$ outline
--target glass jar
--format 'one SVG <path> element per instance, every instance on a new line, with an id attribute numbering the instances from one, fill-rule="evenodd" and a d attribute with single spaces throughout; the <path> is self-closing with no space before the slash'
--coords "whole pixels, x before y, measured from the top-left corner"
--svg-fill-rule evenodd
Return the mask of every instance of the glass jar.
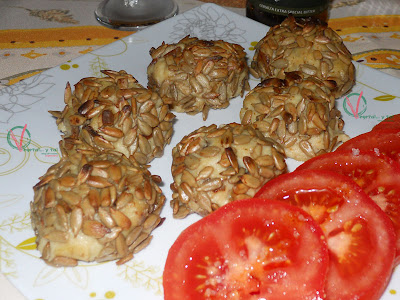
<path id="1" fill-rule="evenodd" d="M 279 24 L 290 14 L 297 18 L 302 17 L 310 17 L 310 16 L 318 18 L 326 22 L 328 18 L 328 12 L 329 0 L 247 0 L 246 5 L 246 16 L 252 19 L 265 24 L 269 26 L 273 26 Z"/>

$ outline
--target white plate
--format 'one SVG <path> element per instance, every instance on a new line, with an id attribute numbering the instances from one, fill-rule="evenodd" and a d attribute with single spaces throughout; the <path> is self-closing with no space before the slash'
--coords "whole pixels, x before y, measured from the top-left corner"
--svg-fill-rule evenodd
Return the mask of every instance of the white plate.
<path id="1" fill-rule="evenodd" d="M 184 220 L 173 220 L 171 209 L 167 203 L 162 213 L 166 220 L 163 225 L 154 232 L 154 237 L 148 248 L 137 254 L 133 260 L 122 266 L 116 266 L 114 262 L 99 264 L 82 264 L 74 268 L 51 268 L 39 259 L 39 253 L 35 248 L 29 215 L 29 204 L 33 196 L 32 187 L 45 172 L 50 165 L 58 161 L 58 143 L 60 135 L 54 120 L 47 110 L 62 110 L 64 89 L 68 81 L 73 85 L 83 77 L 98 76 L 101 69 L 125 70 L 132 75 L 143 85 L 147 85 L 146 69 L 151 60 L 149 53 L 150 47 L 158 47 L 162 42 L 173 43 L 188 35 L 211 40 L 220 39 L 242 45 L 246 50 L 250 59 L 254 55 L 253 45 L 266 34 L 268 27 L 212 4 L 206 4 L 125 38 L 105 47 L 19 83 L 0 90 L 0 271 L 29 299 L 61 300 L 66 299 L 162 299 L 162 273 L 168 250 L 181 231 L 200 217 L 192 215 Z M 359 117 L 355 118 L 349 106 L 344 99 L 337 99 L 337 107 L 342 111 L 346 131 L 351 137 L 365 132 L 385 117 L 400 112 L 400 80 L 356 63 L 357 83 L 348 96 L 352 106 L 356 109 L 359 93 L 363 93 L 359 106 Z M 170 184 L 172 180 L 170 172 L 172 147 L 180 141 L 183 136 L 204 125 L 239 122 L 239 111 L 242 105 L 242 98 L 233 99 L 227 109 L 210 112 L 206 122 L 202 121 L 201 115 L 192 116 L 178 114 L 173 137 L 170 145 L 166 147 L 164 156 L 152 162 L 151 173 L 160 175 L 164 182 L 162 189 L 167 199 L 171 199 Z M 396 270 L 382 299 L 395 299 L 400 292 L 400 274 Z M 19 137 L 25 124 L 27 125 L 23 142 L 31 151 L 18 151 L 9 135 L 10 128 Z M 297 165 L 294 161 L 287 161 L 291 170 Z M 252 88 L 259 82 L 254 79 L 250 79 Z"/>

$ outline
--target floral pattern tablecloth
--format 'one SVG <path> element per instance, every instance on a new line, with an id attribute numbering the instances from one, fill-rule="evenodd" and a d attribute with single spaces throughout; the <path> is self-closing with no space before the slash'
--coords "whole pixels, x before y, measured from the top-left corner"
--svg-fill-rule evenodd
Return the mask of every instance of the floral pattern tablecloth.
<path id="1" fill-rule="evenodd" d="M 27 85 L 33 82 L 30 77 L 50 68 L 55 67 L 67 72 L 80 66 L 71 62 L 71 60 L 122 38 L 133 33 L 108 29 L 99 25 L 94 18 L 93 11 L 101 1 L 95 0 L 71 0 L 63 1 L 41 0 L 32 1 L 26 0 L 14 1 L 2 0 L 0 4 L 2 15 L 0 19 L 0 91 L 1 99 L 7 99 L 7 103 L 0 102 L 0 122 L 6 122 L 10 112 L 15 112 L 18 104 L 13 99 L 17 99 L 21 90 L 15 88 L 14 84 L 25 79 Z M 342 37 L 346 45 L 353 54 L 354 60 L 400 78 L 400 0 L 334 0 L 331 4 L 329 25 Z M 6 256 L 1 250 L 0 242 L 0 300 L 7 299 L 24 299 L 7 282 L 2 275 L 2 265 L 7 263 Z M 245 15 L 244 0 L 229 1 L 222 0 L 204 0 L 222 5 L 239 14 Z M 177 0 L 181 13 L 204 3 L 196 0 Z M 14 220 L 16 225 L 29 226 L 29 216 L 21 216 L 21 220 Z M 93 69 L 100 69 L 103 63 L 100 57 L 93 64 Z M 31 99 L 39 98 L 43 90 L 37 90 L 35 95 L 30 95 Z M 0 205 L 7 205 L 5 198 L 0 194 Z M 111 299 L 108 294 L 103 296 L 107 299 Z M 43 80 L 39 75 L 36 80 Z"/>
<path id="2" fill-rule="evenodd" d="M 133 33 L 108 29 L 99 25 L 95 19 L 93 13 L 99 2 L 94 0 L 72 0 L 62 1 L 40 0 L 34 1 L 22 0 L 20 1 L 0 1 L 0 9 L 2 13 L 0 20 L 0 88 L 11 85 L 21 80 L 36 74 L 51 67 L 58 66 L 64 70 L 77 67 L 69 63 L 70 60 Z M 395 76 L 400 77 L 400 2 L 396 0 L 335 0 L 331 3 L 329 24 L 343 37 L 346 45 L 353 54 L 354 60 Z M 241 0 L 232 1 L 220 0 L 203 0 L 226 6 L 230 5 L 229 9 L 245 16 L 245 1 Z M 195 0 L 177 0 L 181 13 L 203 3 Z"/>

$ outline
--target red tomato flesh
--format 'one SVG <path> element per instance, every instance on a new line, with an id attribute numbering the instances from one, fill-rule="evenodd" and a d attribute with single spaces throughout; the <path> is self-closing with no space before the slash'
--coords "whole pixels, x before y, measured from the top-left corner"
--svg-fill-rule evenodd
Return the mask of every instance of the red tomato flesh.
<path id="1" fill-rule="evenodd" d="M 390 129 L 385 130 L 373 130 L 355 137 L 347 141 L 338 147 L 336 151 L 350 151 L 354 149 L 362 151 L 370 151 L 375 153 L 378 155 L 382 154 L 387 156 L 393 159 L 398 162 L 400 162 L 400 130 Z"/>
<path id="2" fill-rule="evenodd" d="M 266 183 L 255 197 L 280 200 L 301 207 L 311 215 L 320 225 L 326 236 L 330 258 L 330 264 L 327 277 L 326 288 L 327 299 L 334 300 L 339 299 L 343 300 L 348 299 L 379 299 L 384 291 L 391 276 L 395 254 L 395 235 L 391 221 L 385 214 L 350 178 L 334 172 L 319 170 L 302 170 L 282 175 Z"/>
<path id="3" fill-rule="evenodd" d="M 353 151 L 341 151 L 339 152 L 333 152 L 321 155 L 307 161 L 298 167 L 297 170 L 314 169 L 321 169 L 336 172 L 347 176 L 353 179 L 380 208 L 385 212 L 392 222 L 397 236 L 396 243 L 397 252 L 396 255 L 396 264 L 400 263 L 400 165 L 396 162 L 389 158 L 384 156 L 378 156 L 373 153 Z"/>
<path id="4" fill-rule="evenodd" d="M 265 298 L 270 300 L 287 299 L 321 299 L 324 294 L 324 288 L 329 258 L 324 235 L 321 229 L 309 215 L 297 207 L 281 202 L 262 199 L 247 199 L 233 202 L 226 205 L 190 226 L 182 232 L 169 251 L 163 274 L 164 300 L 203 299 L 258 299 Z"/>
<path id="5" fill-rule="evenodd" d="M 381 122 L 374 126 L 372 130 L 391 129 L 395 129 L 400 130 L 400 114 L 396 114 L 396 115 L 391 116 L 381 121 Z"/>

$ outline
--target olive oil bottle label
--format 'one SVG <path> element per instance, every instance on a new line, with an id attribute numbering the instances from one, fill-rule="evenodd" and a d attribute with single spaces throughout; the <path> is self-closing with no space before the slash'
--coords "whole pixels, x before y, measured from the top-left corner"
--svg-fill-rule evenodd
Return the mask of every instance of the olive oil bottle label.
<path id="1" fill-rule="evenodd" d="M 300 1 L 296 0 L 247 0 L 254 8 L 259 10 L 263 12 L 278 15 L 286 15 L 291 14 L 295 17 L 303 17 L 317 15 L 324 11 L 328 9 L 328 1 L 314 0 L 304 0 Z"/>

